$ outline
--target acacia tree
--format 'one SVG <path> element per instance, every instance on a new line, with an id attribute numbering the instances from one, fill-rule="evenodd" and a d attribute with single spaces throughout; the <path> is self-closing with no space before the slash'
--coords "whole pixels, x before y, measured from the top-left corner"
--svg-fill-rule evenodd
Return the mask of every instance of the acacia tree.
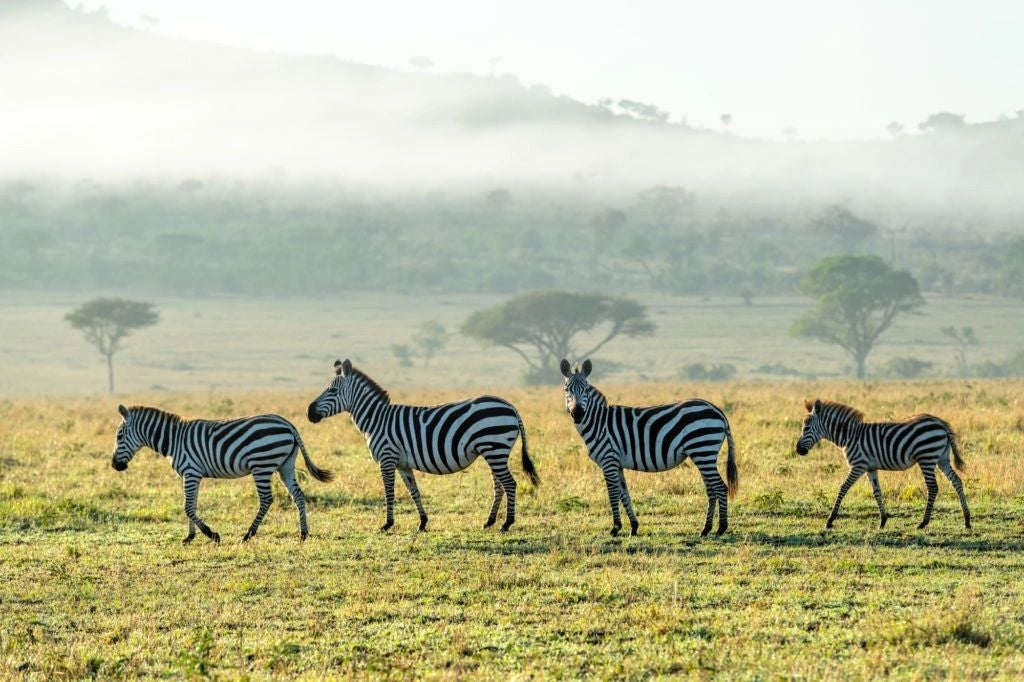
<path id="1" fill-rule="evenodd" d="M 653 335 L 656 326 L 648 318 L 644 306 L 632 300 L 593 294 L 582 294 L 554 291 L 537 291 L 520 296 L 493 307 L 476 312 L 463 323 L 461 330 L 463 334 L 488 344 L 507 348 L 518 354 L 530 366 L 525 379 L 530 383 L 546 383 L 559 379 L 558 362 L 563 357 L 586 357 L 592 355 L 618 336 L 639 337 Z M 575 352 L 578 334 L 601 330 L 600 339 L 584 352 Z"/>
<path id="2" fill-rule="evenodd" d="M 835 256 L 824 258 L 816 264 L 801 282 L 802 293 L 817 299 L 815 307 L 802 315 L 791 328 L 791 335 L 812 338 L 842 347 L 856 363 L 857 379 L 864 379 L 866 359 L 881 334 L 886 331 L 899 314 L 912 312 L 924 304 L 916 281 L 908 272 L 894 269 L 877 256 Z"/>
<path id="3" fill-rule="evenodd" d="M 65 316 L 72 327 L 81 331 L 85 337 L 106 359 L 108 371 L 108 391 L 114 393 L 113 356 L 119 350 L 121 341 L 134 330 L 155 325 L 159 317 L 152 304 L 115 298 L 100 298 L 89 301 Z"/>

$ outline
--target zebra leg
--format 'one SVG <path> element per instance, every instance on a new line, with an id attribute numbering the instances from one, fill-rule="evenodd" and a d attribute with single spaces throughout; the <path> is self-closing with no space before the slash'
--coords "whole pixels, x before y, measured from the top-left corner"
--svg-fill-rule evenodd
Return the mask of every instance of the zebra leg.
<path id="1" fill-rule="evenodd" d="M 878 506 L 880 514 L 880 522 L 879 529 L 885 528 L 889 516 L 885 507 L 884 501 L 878 477 L 877 471 L 869 471 L 868 474 L 872 487 L 874 496 Z"/>
<path id="2" fill-rule="evenodd" d="M 971 526 L 971 517 L 966 497 L 961 480 L 948 461 L 939 465 L 944 474 L 950 481 L 958 496 L 964 517 L 965 527 L 970 530 Z"/>
<path id="3" fill-rule="evenodd" d="M 285 462 L 279 470 L 279 474 L 282 480 L 289 492 L 298 511 L 300 532 L 300 540 L 303 541 L 308 537 L 308 528 L 304 493 L 296 482 L 294 465 L 296 460 L 292 458 Z"/>
<path id="4" fill-rule="evenodd" d="M 483 527 L 486 529 L 492 526 L 496 521 L 498 512 L 504 493 L 504 487 L 501 481 L 492 468 L 492 473 L 494 488 L 494 497 L 490 513 Z"/>
<path id="5" fill-rule="evenodd" d="M 505 533 L 515 522 L 516 516 L 517 484 L 508 466 L 508 451 L 497 451 L 489 456 L 485 453 L 484 458 L 489 466 L 496 483 L 500 483 L 506 498 L 506 509 L 505 520 L 500 530 Z"/>
<path id="6" fill-rule="evenodd" d="M 386 505 L 386 521 L 380 530 L 385 531 L 389 530 L 394 524 L 394 507 L 395 499 L 394 488 L 396 465 L 395 461 L 389 459 L 381 461 L 380 468 L 384 489 Z"/>
<path id="7" fill-rule="evenodd" d="M 926 483 L 928 494 L 924 516 L 917 529 L 923 529 L 929 524 L 938 490 L 938 485 L 935 476 L 935 461 L 929 462 L 920 462 L 919 464 Z"/>
<path id="8" fill-rule="evenodd" d="M 717 468 L 718 451 L 690 454 L 690 458 L 694 463 L 702 477 L 708 499 L 708 509 L 704 526 L 701 535 L 706 536 L 711 530 L 716 503 L 719 511 L 719 522 L 716 534 L 720 536 L 724 534 L 728 526 L 727 488 Z"/>
<path id="9" fill-rule="evenodd" d="M 190 542 L 194 536 L 194 527 L 198 527 L 201 532 L 216 543 L 220 543 L 220 538 L 219 534 L 211 530 L 199 517 L 196 511 L 199 487 L 202 477 L 194 474 L 185 474 L 184 479 L 185 512 L 190 521 L 190 532 L 183 542 L 186 543 Z"/>
<path id="10" fill-rule="evenodd" d="M 421 501 L 421 496 L 412 471 L 407 469 L 401 469 L 399 472 L 415 504 L 419 514 L 420 520 L 419 531 L 425 531 L 428 520 L 427 515 Z"/>
<path id="11" fill-rule="evenodd" d="M 835 520 L 838 516 L 842 501 L 850 489 L 865 472 L 863 468 L 852 468 L 840 488 L 834 505 L 826 524 L 826 529 L 831 529 Z"/>
<path id="12" fill-rule="evenodd" d="M 619 509 L 620 497 L 622 488 L 620 482 L 618 461 L 606 465 L 603 469 L 604 476 L 612 514 L 613 524 L 610 532 L 613 537 L 617 535 L 621 529 L 621 518 Z"/>
<path id="13" fill-rule="evenodd" d="M 631 525 L 631 535 L 636 537 L 639 523 L 633 509 L 624 474 L 621 466 L 618 473 L 621 486 L 620 499 L 622 504 L 625 509 Z"/>
<path id="14" fill-rule="evenodd" d="M 259 507 L 256 515 L 251 525 L 246 534 L 242 537 L 242 542 L 246 542 L 251 538 L 256 535 L 258 528 L 273 502 L 273 498 L 271 490 L 272 472 L 261 471 L 252 473 L 259 499 Z"/>
<path id="15" fill-rule="evenodd" d="M 189 519 L 189 528 L 187 536 L 182 540 L 182 544 L 185 545 L 189 544 L 194 538 L 196 534 L 196 527 L 194 523 Z"/>

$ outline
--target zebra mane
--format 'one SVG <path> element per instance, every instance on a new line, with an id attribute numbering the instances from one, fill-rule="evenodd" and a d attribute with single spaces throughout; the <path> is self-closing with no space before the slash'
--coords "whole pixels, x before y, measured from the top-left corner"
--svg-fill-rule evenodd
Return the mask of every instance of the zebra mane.
<path id="1" fill-rule="evenodd" d="M 157 408 L 148 406 L 136 405 L 128 408 L 130 413 L 135 413 L 144 417 L 147 416 L 156 415 L 175 422 L 182 423 L 188 420 L 179 415 Z"/>
<path id="2" fill-rule="evenodd" d="M 865 417 L 864 413 L 854 407 L 833 401 L 823 400 L 821 402 L 822 409 L 838 417 L 844 422 L 863 423 Z"/>
<path id="3" fill-rule="evenodd" d="M 353 367 L 351 371 L 351 375 L 361 379 L 374 395 L 382 400 L 386 403 L 390 404 L 390 397 L 388 392 L 384 389 L 374 380 L 357 368 Z"/>

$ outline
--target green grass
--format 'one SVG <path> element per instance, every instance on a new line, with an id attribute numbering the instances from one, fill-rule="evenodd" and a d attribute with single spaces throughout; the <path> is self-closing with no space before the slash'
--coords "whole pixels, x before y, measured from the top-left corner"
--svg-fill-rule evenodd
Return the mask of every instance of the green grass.
<path id="1" fill-rule="evenodd" d="M 653 675 L 698 678 L 1006 678 L 1024 675 L 1024 552 L 1021 466 L 1024 461 L 1024 382 L 919 382 L 749 385 L 603 387 L 614 401 L 645 403 L 699 394 L 727 408 L 737 438 L 742 488 L 731 508 L 731 531 L 721 538 L 698 538 L 706 498 L 692 465 L 661 475 L 629 475 L 642 535 L 613 539 L 600 471 L 587 458 L 555 389 L 504 391 L 522 410 L 543 486 L 533 490 L 520 473 L 519 522 L 507 535 L 481 529 L 490 501 L 490 478 L 482 462 L 460 475 L 418 478 L 431 519 L 428 533 L 417 533 L 416 513 L 404 490 L 399 491 L 395 530 L 381 535 L 384 510 L 379 476 L 347 416 L 312 426 L 300 416 L 313 391 L 233 394 L 232 414 L 277 410 L 298 424 L 317 464 L 339 474 L 330 485 L 304 478 L 312 537 L 300 545 L 295 512 L 282 486 L 275 482 L 275 504 L 254 541 L 238 544 L 257 506 L 251 479 L 203 482 L 199 513 L 225 540 L 219 547 L 200 537 L 188 548 L 179 544 L 187 529 L 179 483 L 167 462 L 144 450 L 121 475 L 109 467 L 116 418 L 115 401 L 28 399 L 0 402 L 0 678 L 357 676 L 642 678 Z M 947 418 L 960 433 L 968 468 L 964 479 L 976 526 L 965 531 L 954 492 L 943 480 L 931 527 L 915 530 L 923 510 L 923 485 L 918 471 L 880 475 L 892 518 L 882 532 L 867 481 L 853 487 L 834 531 L 824 532 L 825 518 L 846 469 L 838 450 L 822 446 L 803 459 L 792 454 L 805 397 L 816 395 L 855 402 L 874 419 L 926 410 Z M 194 417 L 225 408 L 220 395 L 137 396 Z M 395 391 L 395 399 L 436 403 L 458 391 Z"/>

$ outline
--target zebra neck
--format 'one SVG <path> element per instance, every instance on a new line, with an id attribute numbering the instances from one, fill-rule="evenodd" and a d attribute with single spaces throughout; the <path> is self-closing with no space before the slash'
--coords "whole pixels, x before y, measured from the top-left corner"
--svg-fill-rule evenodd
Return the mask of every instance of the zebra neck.
<path id="1" fill-rule="evenodd" d="M 862 425 L 843 421 L 836 421 L 826 426 L 825 433 L 826 438 L 836 445 L 842 448 L 846 448 L 857 440 L 859 430 Z"/>
<path id="2" fill-rule="evenodd" d="M 380 423 L 384 412 L 389 404 L 367 393 L 362 395 L 355 401 L 350 411 L 351 417 L 353 422 L 360 431 L 365 434 L 372 433 Z"/>
<path id="3" fill-rule="evenodd" d="M 179 441 L 179 435 L 182 423 L 176 416 L 164 413 L 157 413 L 151 421 L 147 422 L 141 433 L 143 442 L 146 446 L 163 456 L 173 456 L 174 445 Z"/>

